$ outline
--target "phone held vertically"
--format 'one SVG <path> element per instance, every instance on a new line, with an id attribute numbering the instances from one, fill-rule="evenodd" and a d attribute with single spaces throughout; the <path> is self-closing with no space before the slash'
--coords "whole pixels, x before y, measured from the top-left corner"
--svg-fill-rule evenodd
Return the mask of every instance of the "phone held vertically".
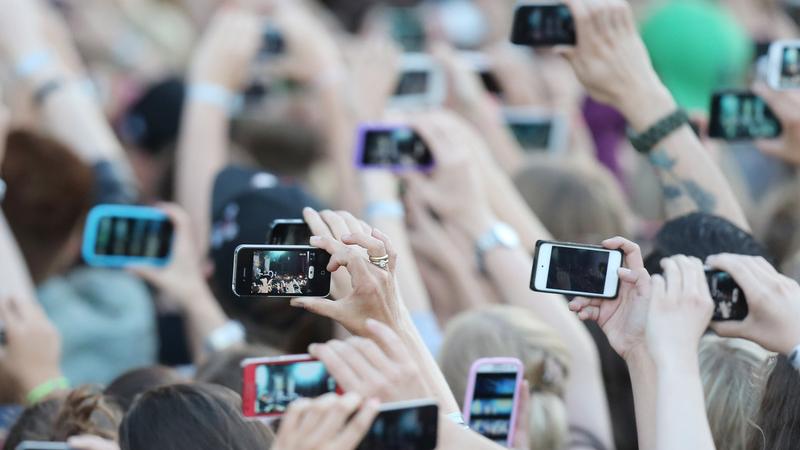
<path id="1" fill-rule="evenodd" d="M 567 5 L 561 2 L 520 2 L 515 9 L 512 28 L 511 43 L 535 47 L 541 46 L 576 45 L 576 35 L 574 21 L 570 10 Z"/>
<path id="2" fill-rule="evenodd" d="M 726 272 L 707 268 L 705 271 L 710 293 L 715 305 L 714 315 L 712 317 L 712 321 L 740 321 L 745 319 L 749 312 L 748 307 L 744 293 L 735 281 L 731 275 Z"/>
<path id="3" fill-rule="evenodd" d="M 537 240 L 530 288 L 534 291 L 595 298 L 617 298 L 619 287 L 618 269 L 622 267 L 623 257 L 622 251 L 606 249 L 600 246 Z"/>
<path id="4" fill-rule="evenodd" d="M 708 135 L 713 138 L 717 138 L 729 141 L 737 141 L 759 139 L 769 139 L 779 137 L 782 131 L 782 127 L 779 121 L 764 100 L 750 91 L 728 90 L 716 91 L 712 98 Z"/>
<path id="5" fill-rule="evenodd" d="M 781 40 L 770 43 L 768 57 L 769 61 L 768 66 L 768 84 L 774 89 L 781 90 L 800 89 L 800 40 Z"/>
<path id="6" fill-rule="evenodd" d="M 433 168 L 434 164 L 432 153 L 422 138 L 411 128 L 405 125 L 393 124 L 361 124 L 358 131 L 355 166 L 362 168 L 376 168 L 389 169 L 396 172 L 415 171 L 427 172 Z"/>
<path id="7" fill-rule="evenodd" d="M 357 446 L 355 450 L 405 450 L 409 449 L 420 450 L 432 450 L 436 448 L 438 435 L 438 405 L 432 400 L 412 400 L 412 401 L 389 403 L 382 405 L 378 414 L 362 442 Z"/>
<path id="8" fill-rule="evenodd" d="M 326 270 L 331 256 L 324 250 L 308 246 L 239 245 L 234 252 L 234 265 L 232 285 L 234 294 L 240 297 L 326 297 L 330 291 L 331 274 Z"/>
<path id="9" fill-rule="evenodd" d="M 314 398 L 327 393 L 338 392 L 337 384 L 333 378 L 328 372 L 323 363 L 306 354 L 300 355 L 286 355 L 277 357 L 255 358 L 245 359 L 241 364 L 243 372 L 242 385 L 242 412 L 245 417 L 273 417 L 283 415 L 291 402 L 300 398 Z"/>
<path id="10" fill-rule="evenodd" d="M 519 396 L 528 394 L 520 391 L 524 369 L 521 361 L 516 358 L 482 358 L 475 361 L 471 367 L 464 402 L 463 413 L 464 419 L 471 429 L 498 444 L 507 447 L 512 447 L 516 426 L 519 401 Z"/>
<path id="11" fill-rule="evenodd" d="M 135 265 L 165 266 L 171 258 L 174 229 L 173 225 L 166 214 L 160 209 L 149 207 L 125 205 L 98 205 L 89 212 L 85 226 L 82 247 L 82 255 L 87 264 L 98 267 L 125 267 Z"/>
<path id="12" fill-rule="evenodd" d="M 268 234 L 266 242 L 271 245 L 286 245 L 303 246 L 308 245 L 312 234 L 310 229 L 303 219 L 278 219 L 273 221 Z"/>

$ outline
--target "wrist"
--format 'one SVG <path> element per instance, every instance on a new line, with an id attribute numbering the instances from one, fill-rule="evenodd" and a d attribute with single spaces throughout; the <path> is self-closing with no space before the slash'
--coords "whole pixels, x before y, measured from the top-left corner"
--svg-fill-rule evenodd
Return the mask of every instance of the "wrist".
<path id="1" fill-rule="evenodd" d="M 465 214 L 457 216 L 454 221 L 454 224 L 463 230 L 471 240 L 476 241 L 492 229 L 493 226 L 499 222 L 499 220 L 490 210 L 479 210 L 475 211 L 471 211 Z"/>
<path id="2" fill-rule="evenodd" d="M 662 83 L 659 81 L 645 84 L 642 87 L 634 89 L 628 92 L 617 106 L 628 122 L 630 126 L 635 132 L 640 133 L 645 131 L 667 115 L 675 111 L 677 104 L 671 94 Z"/>
<path id="3" fill-rule="evenodd" d="M 48 396 L 55 391 L 69 388 L 68 382 L 64 377 L 59 368 L 52 368 L 51 369 L 39 371 L 29 377 L 23 377 L 20 381 L 20 387 L 25 394 L 26 400 L 29 404 L 37 403 Z"/>
<path id="4" fill-rule="evenodd" d="M 693 350 L 686 348 L 682 350 L 677 348 L 672 349 L 668 348 L 664 348 L 659 351 L 656 351 L 651 354 L 653 363 L 658 373 L 671 373 L 678 372 L 683 373 L 694 370 L 699 372 L 699 358 L 697 348 Z"/>

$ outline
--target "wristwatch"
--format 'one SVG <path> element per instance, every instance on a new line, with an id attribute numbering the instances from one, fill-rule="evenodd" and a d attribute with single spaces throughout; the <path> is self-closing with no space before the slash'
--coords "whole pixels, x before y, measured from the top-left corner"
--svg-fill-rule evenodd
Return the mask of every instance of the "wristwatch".
<path id="1" fill-rule="evenodd" d="M 241 323 L 237 321 L 228 321 L 226 324 L 213 331 L 208 335 L 205 341 L 205 348 L 209 353 L 213 353 L 225 350 L 237 344 L 244 343 L 246 336 L 245 329 Z"/>
<path id="2" fill-rule="evenodd" d="M 798 345 L 794 350 L 788 357 L 790 363 L 795 369 L 800 370 L 800 345 Z"/>
<path id="3" fill-rule="evenodd" d="M 479 270 L 484 274 L 486 270 L 485 263 L 485 257 L 487 253 L 497 247 L 512 248 L 517 247 L 520 243 L 520 238 L 514 229 L 510 226 L 501 222 L 497 222 L 482 236 L 476 241 L 476 252 Z"/>

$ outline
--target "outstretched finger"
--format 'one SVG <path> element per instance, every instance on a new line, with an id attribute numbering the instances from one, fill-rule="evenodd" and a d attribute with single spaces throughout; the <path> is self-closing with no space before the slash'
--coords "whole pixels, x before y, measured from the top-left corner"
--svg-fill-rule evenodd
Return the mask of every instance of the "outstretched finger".
<path id="1" fill-rule="evenodd" d="M 602 242 L 604 248 L 614 250 L 622 250 L 625 256 L 625 263 L 628 268 L 634 270 L 645 267 L 644 266 L 641 250 L 639 245 L 625 238 L 617 236 L 606 240 Z"/>
<path id="2" fill-rule="evenodd" d="M 317 211 L 309 207 L 305 207 L 303 210 L 303 214 L 304 220 L 309 227 L 313 235 L 321 237 L 334 237 L 328 226 Z"/>
<path id="3" fill-rule="evenodd" d="M 339 434 L 332 444 L 331 448 L 355 448 L 370 428 L 379 411 L 380 402 L 375 399 L 371 399 L 363 403 L 359 411 L 353 417 Z"/>
<path id="4" fill-rule="evenodd" d="M 357 245 L 367 250 L 367 254 L 371 257 L 382 257 L 387 256 L 385 245 L 382 241 L 372 236 L 359 232 L 347 235 L 342 236 L 342 242 L 349 245 Z"/>
<path id="5" fill-rule="evenodd" d="M 335 301 L 326 299 L 310 297 L 299 297 L 291 299 L 290 304 L 293 307 L 303 308 L 304 309 L 315 314 L 326 317 L 338 322 L 342 319 L 342 315 L 341 306 Z"/>
<path id="6" fill-rule="evenodd" d="M 382 232 L 376 228 L 377 229 L 373 229 L 372 236 L 382 242 L 384 246 L 385 251 L 385 255 L 389 255 L 389 269 L 392 273 L 395 271 L 397 263 L 397 254 L 393 245 L 389 237 Z"/>

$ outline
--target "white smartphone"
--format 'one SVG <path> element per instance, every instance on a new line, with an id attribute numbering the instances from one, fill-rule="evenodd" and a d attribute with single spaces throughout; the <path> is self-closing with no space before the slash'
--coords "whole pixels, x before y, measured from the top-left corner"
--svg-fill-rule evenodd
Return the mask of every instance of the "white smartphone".
<path id="1" fill-rule="evenodd" d="M 621 250 L 610 250 L 599 246 L 546 241 L 537 241 L 530 289 L 535 291 L 596 298 L 617 298 L 619 287 L 618 269 L 622 266 L 623 254 Z"/>
<path id="2" fill-rule="evenodd" d="M 400 76 L 397 87 L 390 101 L 390 107 L 402 109 L 427 108 L 441 105 L 444 101 L 446 93 L 445 75 L 443 69 L 431 56 L 420 53 L 407 53 L 401 57 L 399 70 Z"/>
<path id="3" fill-rule="evenodd" d="M 781 40 L 773 42 L 770 46 L 769 54 L 768 84 L 774 89 L 782 90 L 795 89 L 800 89 L 800 40 Z"/>
<path id="4" fill-rule="evenodd" d="M 508 107 L 503 109 L 504 117 L 507 125 L 523 149 L 529 152 L 538 152 L 559 153 L 566 149 L 568 138 L 568 129 L 567 118 L 563 115 L 538 108 Z"/>

